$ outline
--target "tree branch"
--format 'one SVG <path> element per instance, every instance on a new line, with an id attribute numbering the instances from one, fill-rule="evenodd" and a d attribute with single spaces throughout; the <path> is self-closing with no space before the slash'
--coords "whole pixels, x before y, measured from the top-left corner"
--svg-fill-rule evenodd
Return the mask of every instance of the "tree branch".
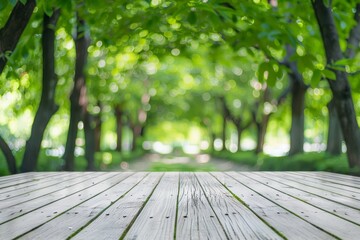
<path id="1" fill-rule="evenodd" d="M 4 27 L 0 29 L 0 74 L 1 74 L 8 60 L 8 56 L 12 54 L 23 32 L 29 21 L 34 9 L 36 5 L 35 0 L 27 0 L 25 5 L 20 2 L 22 1 L 17 1 L 17 3 L 13 9 L 8 20 L 7 21 Z"/>
<path id="2" fill-rule="evenodd" d="M 356 21 L 356 25 L 352 28 L 350 32 L 349 37 L 347 40 L 347 48 L 344 54 L 346 58 L 354 58 L 355 55 L 359 45 L 360 39 L 360 4 L 359 2 L 356 6 L 356 11 L 354 15 L 354 20 Z"/>

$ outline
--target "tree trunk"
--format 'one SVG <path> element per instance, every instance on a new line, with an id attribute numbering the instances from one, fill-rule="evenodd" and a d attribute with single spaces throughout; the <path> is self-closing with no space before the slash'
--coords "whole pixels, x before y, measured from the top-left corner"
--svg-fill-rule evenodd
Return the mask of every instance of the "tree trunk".
<path id="1" fill-rule="evenodd" d="M 289 155 L 292 155 L 303 152 L 304 138 L 304 120 L 305 98 L 306 88 L 305 84 L 301 81 L 301 82 L 295 80 L 291 80 L 292 82 L 292 91 L 291 89 L 292 94 L 291 109 L 292 110 L 291 115 L 292 117 L 290 133 L 290 148 Z"/>
<path id="2" fill-rule="evenodd" d="M 70 122 L 64 156 L 65 164 L 64 169 L 70 171 L 74 171 L 74 153 L 79 121 L 86 116 L 87 112 L 88 99 L 86 95 L 85 74 L 84 72 L 86 64 L 87 56 L 88 55 L 87 50 L 89 42 L 89 37 L 85 31 L 85 21 L 79 18 L 77 14 L 77 32 L 75 40 L 76 54 L 75 72 L 74 81 L 74 86 L 70 98 L 71 105 L 70 118 Z M 90 166 L 92 159 L 88 159 L 88 166 Z M 89 153 L 85 155 L 89 158 L 89 154 L 93 153 Z"/>
<path id="3" fill-rule="evenodd" d="M 329 127 L 326 152 L 327 152 L 332 155 L 340 155 L 342 152 L 342 140 L 341 129 L 336 110 L 334 100 L 332 100 L 328 103 L 329 119 Z"/>
<path id="4" fill-rule="evenodd" d="M 121 152 L 122 150 L 122 141 L 123 125 L 123 121 L 122 116 L 123 118 L 123 113 L 120 106 L 118 104 L 115 108 L 116 127 L 117 140 L 116 151 Z"/>
<path id="5" fill-rule="evenodd" d="M 8 58 L 12 53 L 15 49 L 18 42 L 20 38 L 30 19 L 34 9 L 36 5 L 36 0 L 27 0 L 25 5 L 18 1 L 12 11 L 4 27 L 0 31 L 0 74 L 1 74 L 7 62 Z"/>
<path id="6" fill-rule="evenodd" d="M 34 171 L 36 167 L 44 132 L 52 116 L 55 114 L 59 107 L 55 102 L 55 94 L 57 82 L 57 77 L 55 71 L 55 57 L 54 53 L 55 51 L 55 28 L 60 15 L 60 10 L 56 9 L 51 17 L 44 14 L 42 39 L 43 57 L 43 68 L 42 91 L 39 107 L 36 113 L 32 127 L 30 137 L 26 143 L 21 169 L 22 172 Z"/>
<path id="7" fill-rule="evenodd" d="M 101 151 L 101 143 L 102 125 L 102 106 L 101 102 L 98 102 L 98 106 L 100 109 L 99 113 L 94 116 L 95 127 L 94 131 L 95 141 L 95 151 L 97 152 Z"/>
<path id="8" fill-rule="evenodd" d="M 221 151 L 225 151 L 226 149 L 226 132 L 227 118 L 224 114 L 223 116 L 222 129 L 222 146 Z"/>
<path id="9" fill-rule="evenodd" d="M 291 61 L 291 57 L 295 54 L 295 48 L 288 44 L 286 47 L 286 53 L 285 62 L 290 71 L 288 74 L 290 82 L 291 102 L 291 117 L 290 142 L 290 146 L 289 155 L 292 155 L 303 152 L 305 123 L 304 120 L 305 100 L 305 96 L 307 88 L 304 82 L 301 74 L 298 69 L 296 61 Z"/>
<path id="10" fill-rule="evenodd" d="M 4 27 L 0 29 L 0 74 L 2 73 L 10 55 L 13 53 L 20 38 L 30 19 L 36 4 L 35 0 L 28 0 L 25 5 L 18 1 L 12 11 Z M 0 147 L 3 152 L 8 163 L 9 168 L 10 172 L 14 173 L 18 170 L 16 170 L 15 158 L 7 144 L 4 139 L 0 136 L 1 143 Z"/>
<path id="11" fill-rule="evenodd" d="M 12 174 L 16 174 L 17 173 L 16 160 L 10 148 L 4 139 L 0 136 L 0 148 L 2 151 L 7 162 L 9 172 Z"/>
<path id="12" fill-rule="evenodd" d="M 336 80 L 328 80 L 332 92 L 335 105 L 339 119 L 343 135 L 347 149 L 347 155 L 350 167 L 360 166 L 360 134 L 353 102 L 352 98 L 351 89 L 348 81 L 346 72 L 333 69 L 331 69 L 336 75 Z M 312 0 L 313 7 L 320 30 L 325 50 L 327 61 L 330 65 L 335 62 L 342 59 L 344 57 L 340 47 L 338 34 L 332 13 L 332 6 L 325 6 L 323 0 Z"/>
<path id="13" fill-rule="evenodd" d="M 131 149 L 133 152 L 137 150 L 137 141 L 139 136 L 140 138 L 141 131 L 141 127 L 142 129 L 141 125 L 137 124 L 136 124 L 131 128 L 132 130 L 133 136 L 132 140 L 132 144 Z"/>
<path id="14" fill-rule="evenodd" d="M 242 151 L 241 146 L 241 138 L 243 130 L 241 126 L 236 126 L 237 132 L 237 152 L 241 152 Z"/>
<path id="15" fill-rule="evenodd" d="M 84 125 L 85 145 L 85 157 L 87 161 L 87 170 L 91 171 L 95 170 L 95 163 L 94 165 L 95 159 L 95 129 L 94 127 L 95 123 L 93 117 L 87 110 L 84 116 Z"/>
<path id="16" fill-rule="evenodd" d="M 338 117 L 334 100 L 333 99 L 328 103 L 329 119 L 328 136 L 327 143 L 327 147 L 326 152 L 332 155 L 340 155 L 342 152 L 342 137 L 341 128 Z M 355 57 L 358 47 L 360 39 L 360 5 L 359 2 L 356 6 L 356 11 L 354 15 L 354 19 L 356 23 L 351 30 L 349 36 L 347 40 L 347 47 L 344 56 L 347 58 L 352 59 Z"/>
<path id="17" fill-rule="evenodd" d="M 262 120 L 260 124 L 256 124 L 257 132 L 257 143 L 255 151 L 256 154 L 262 153 L 263 151 L 265 142 L 265 138 L 269 121 L 270 117 L 271 114 L 264 114 Z"/>

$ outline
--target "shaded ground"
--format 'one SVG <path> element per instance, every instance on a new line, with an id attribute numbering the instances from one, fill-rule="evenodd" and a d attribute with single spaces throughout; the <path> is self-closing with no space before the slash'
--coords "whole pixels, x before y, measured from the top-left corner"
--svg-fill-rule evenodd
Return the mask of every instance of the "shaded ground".
<path id="1" fill-rule="evenodd" d="M 228 160 L 222 159 L 214 158 L 207 154 L 189 155 L 185 156 L 163 155 L 152 153 L 153 154 L 148 154 L 138 159 L 133 160 L 130 162 L 123 162 L 120 166 L 122 170 L 127 171 L 149 171 L 164 170 L 189 171 L 187 170 L 196 171 L 248 171 L 253 170 L 247 166 L 242 165 Z"/>

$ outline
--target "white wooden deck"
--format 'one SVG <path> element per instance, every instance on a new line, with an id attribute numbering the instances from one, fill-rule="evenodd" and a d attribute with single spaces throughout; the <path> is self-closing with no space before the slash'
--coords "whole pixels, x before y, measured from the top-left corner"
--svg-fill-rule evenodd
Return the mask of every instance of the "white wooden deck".
<path id="1" fill-rule="evenodd" d="M 41 173 L 35 172 L 4 177 L 0 177 L 0 239 L 123 239 L 285 239 L 360 239 L 360 178 L 323 172 L 239 172 L 187 173 L 171 172 L 167 173 L 129 172 L 61 172 Z"/>

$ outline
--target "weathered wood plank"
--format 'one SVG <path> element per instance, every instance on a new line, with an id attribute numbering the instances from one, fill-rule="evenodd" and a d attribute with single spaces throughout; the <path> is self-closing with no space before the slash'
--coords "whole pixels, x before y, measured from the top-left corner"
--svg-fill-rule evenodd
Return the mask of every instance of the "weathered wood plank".
<path id="1" fill-rule="evenodd" d="M 309 181 L 313 183 L 318 183 L 321 185 L 333 187 L 339 189 L 349 190 L 349 191 L 353 192 L 360 193 L 360 182 L 355 182 L 342 179 L 337 180 L 335 179 L 331 179 L 327 177 L 314 175 L 310 174 L 305 175 L 301 174 L 293 173 L 294 174 L 290 174 L 296 178 Z M 289 177 L 289 174 L 285 174 L 288 175 Z"/>
<path id="2" fill-rule="evenodd" d="M 99 176 L 104 175 L 104 173 L 99 173 L 97 174 L 91 173 L 87 174 L 83 174 L 82 176 L 71 179 L 69 179 L 66 181 L 61 181 L 57 184 L 55 186 L 51 186 L 44 188 L 28 192 L 28 193 L 21 194 L 11 197 L 9 197 L 0 201 L 0 210 L 6 208 L 23 203 L 24 203 L 37 198 L 44 197 L 48 196 L 50 194 L 55 193 L 61 190 L 68 192 L 71 191 L 71 187 L 72 187 L 78 184 Z M 44 200 L 42 201 L 46 201 L 48 200 Z"/>
<path id="3" fill-rule="evenodd" d="M 283 239 L 250 210 L 239 201 L 234 198 L 229 191 L 224 188 L 215 178 L 208 173 L 197 173 L 196 175 L 203 190 L 218 219 L 220 220 L 226 233 L 230 239 Z"/>
<path id="4" fill-rule="evenodd" d="M 211 173 L 234 194 L 250 208 L 254 212 L 266 222 L 288 239 L 292 239 L 299 236 L 303 239 L 334 239 L 334 237 L 319 229 L 280 206 L 268 199 L 262 196 L 242 183 L 237 181 L 224 173 Z"/>
<path id="5" fill-rule="evenodd" d="M 50 239 L 54 240 L 59 239 L 65 239 L 69 237 L 89 222 L 93 221 L 100 213 L 122 197 L 142 180 L 145 178 L 148 173 L 140 172 L 129 177 L 100 194 L 80 204 L 56 218 L 46 223 L 40 227 L 21 237 L 21 239 Z M 113 224 L 108 222 L 111 226 Z"/>
<path id="6" fill-rule="evenodd" d="M 71 239 L 82 239 L 86 240 L 91 239 L 119 239 L 121 235 L 125 232 L 127 228 L 134 220 L 137 216 L 159 182 L 163 174 L 161 173 L 150 173 L 144 180 L 128 192 L 125 196 L 114 203 L 108 208 L 92 222 L 84 228 Z"/>
<path id="7" fill-rule="evenodd" d="M 58 200 L 72 194 L 82 190 L 83 189 L 89 187 L 110 177 L 104 173 L 94 174 L 94 173 L 89 176 L 83 176 L 82 178 L 68 181 L 69 182 L 63 182 L 56 187 L 54 192 L 52 189 L 45 189 L 34 192 L 32 192 L 28 195 L 16 197 L 6 200 L 0 201 L 0 223 L 2 223 L 9 220 L 24 214 L 42 206 Z"/>
<path id="8" fill-rule="evenodd" d="M 179 177 L 179 173 L 169 172 L 170 173 L 165 173 L 163 177 L 139 215 L 131 226 L 124 239 L 150 239 L 159 240 L 173 239 L 175 231 L 176 211 Z"/>
<path id="9" fill-rule="evenodd" d="M 0 224 L 0 236 L 4 236 L 4 239 L 12 239 L 30 231 L 36 228 L 53 219 L 64 212 L 65 212 L 91 198 L 99 194 L 125 179 L 129 174 L 127 173 L 107 173 L 106 178 L 101 181 L 98 181 L 95 179 L 90 182 L 91 186 L 89 186 L 73 194 L 44 206 L 33 211 L 31 213 L 25 214 L 10 221 Z"/>
<path id="10" fill-rule="evenodd" d="M 282 183 L 283 179 L 275 176 L 272 174 L 258 174 L 253 173 L 251 178 L 260 181 L 266 179 L 266 185 L 276 189 L 288 195 L 292 196 L 316 207 L 323 210 L 343 218 L 347 220 L 355 223 L 360 225 L 360 211 L 355 209 L 351 207 L 346 206 L 340 202 L 342 198 L 345 201 L 349 199 L 340 196 L 336 198 L 339 202 L 335 202 L 327 199 L 335 198 L 330 193 L 323 191 L 314 191 L 318 194 L 313 194 L 305 191 L 306 186 L 302 186 L 299 184 L 294 184 L 296 187 L 287 184 L 290 181 L 286 181 L 286 183 Z M 357 200 L 353 202 L 358 204 Z M 321 193 L 325 195 L 321 197 Z"/>
<path id="11" fill-rule="evenodd" d="M 53 176 L 62 174 L 64 173 L 43 173 L 45 174 L 29 175 L 31 176 L 27 175 L 23 176 L 20 174 L 21 175 L 20 179 L 18 179 L 7 181 L 1 184 L 0 187 L 0 193 L 7 191 L 7 188 L 12 187 L 22 187 L 23 184 L 36 184 L 43 179 L 45 179 L 50 176 Z"/>
<path id="12" fill-rule="evenodd" d="M 28 186 L 23 186 L 26 184 L 22 184 L 22 188 L 17 188 L 11 189 L 12 187 L 6 189 L 8 190 L 0 194 L 0 201 L 6 200 L 17 196 L 26 194 L 37 190 L 55 186 L 62 182 L 64 182 L 81 176 L 85 176 L 90 174 L 92 173 L 75 173 L 73 174 L 59 175 L 48 177 L 45 181 L 45 179 L 36 184 L 35 184 Z"/>
<path id="13" fill-rule="evenodd" d="M 178 202 L 177 227 L 176 232 L 176 239 L 228 239 L 223 228 L 207 200 L 201 187 L 193 173 L 180 173 L 180 184 Z"/>
<path id="14" fill-rule="evenodd" d="M 353 188 L 348 186 L 333 185 L 330 183 L 325 183 L 321 180 L 314 179 L 310 177 L 305 178 L 301 176 L 285 174 L 283 174 L 283 177 L 287 180 L 295 181 L 303 185 L 315 188 L 329 192 L 334 193 L 345 196 L 349 198 L 354 199 L 360 201 L 360 189 Z"/>
<path id="15" fill-rule="evenodd" d="M 360 210 L 360 200 L 356 199 L 356 196 L 351 193 L 345 191 L 346 194 L 342 194 L 335 191 L 335 190 L 331 191 L 322 189 L 321 184 L 315 184 L 314 186 L 303 183 L 296 178 L 292 179 L 291 176 L 286 175 L 282 175 L 270 173 L 262 173 L 262 177 L 266 177 L 286 185 L 286 186 L 295 188 L 306 192 L 311 193 L 323 198 L 342 204 L 348 206 L 352 208 L 356 208 Z"/>
<path id="16" fill-rule="evenodd" d="M 246 185 L 255 191 L 268 199 L 292 212 L 303 219 L 307 221 L 329 233 L 339 238 L 348 239 L 353 239 L 354 236 L 360 236 L 360 230 L 359 226 L 338 217 L 330 213 L 324 211 L 318 208 L 308 204 L 293 197 L 285 194 L 266 185 L 267 180 L 257 181 L 251 178 L 251 174 L 245 173 L 236 173 L 230 172 L 229 175 L 233 177 L 237 180 Z"/>

